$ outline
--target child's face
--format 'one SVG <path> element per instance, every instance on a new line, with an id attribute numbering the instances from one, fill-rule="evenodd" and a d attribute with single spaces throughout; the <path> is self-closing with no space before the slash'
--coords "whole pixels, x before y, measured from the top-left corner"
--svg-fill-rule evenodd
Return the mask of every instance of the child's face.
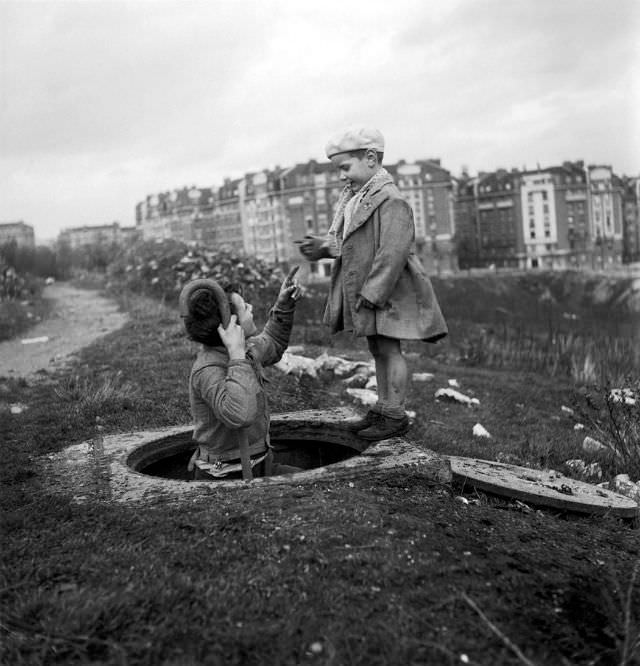
<path id="1" fill-rule="evenodd" d="M 360 155 L 349 153 L 340 153 L 330 158 L 331 162 L 338 171 L 341 180 L 347 182 L 353 191 L 356 192 L 374 175 L 377 170 L 377 162 L 368 151 Z"/>
<path id="2" fill-rule="evenodd" d="M 249 303 L 245 302 L 243 298 L 240 294 L 233 292 L 230 297 L 233 313 L 237 315 L 237 322 L 241 327 L 245 333 L 245 337 L 249 337 L 257 333 L 257 328 L 253 319 L 253 306 Z"/>

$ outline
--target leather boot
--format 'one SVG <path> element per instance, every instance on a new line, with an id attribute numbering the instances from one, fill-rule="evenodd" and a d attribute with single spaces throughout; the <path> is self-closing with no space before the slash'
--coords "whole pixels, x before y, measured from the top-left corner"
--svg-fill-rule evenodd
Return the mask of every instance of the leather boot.
<path id="1" fill-rule="evenodd" d="M 363 429 L 367 428 L 383 418 L 380 413 L 369 410 L 364 417 L 352 422 L 347 422 L 347 429 L 353 432 L 357 432 Z"/>

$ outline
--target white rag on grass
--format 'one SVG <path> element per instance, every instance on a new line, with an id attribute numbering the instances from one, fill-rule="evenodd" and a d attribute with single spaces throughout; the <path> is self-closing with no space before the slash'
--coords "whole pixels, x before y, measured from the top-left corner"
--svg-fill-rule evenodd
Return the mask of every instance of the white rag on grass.
<path id="1" fill-rule="evenodd" d="M 491 438 L 490 434 L 480 423 L 476 423 L 473 427 L 472 432 L 474 436 L 479 437 L 487 438 Z"/>
<path id="2" fill-rule="evenodd" d="M 479 405 L 480 403 L 477 398 L 471 398 L 451 388 L 446 389 L 442 388 L 435 391 L 435 399 L 443 399 L 460 403 L 465 404 L 468 406 Z"/>

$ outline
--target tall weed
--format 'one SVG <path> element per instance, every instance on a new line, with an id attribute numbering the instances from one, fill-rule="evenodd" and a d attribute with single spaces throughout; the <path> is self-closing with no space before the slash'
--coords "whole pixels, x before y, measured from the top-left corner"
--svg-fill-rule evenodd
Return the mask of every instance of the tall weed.
<path id="1" fill-rule="evenodd" d="M 583 391 L 583 401 L 576 406 L 579 416 L 592 431 L 597 439 L 608 447 L 613 454 L 613 472 L 625 472 L 634 480 L 640 479 L 640 379 L 628 379 L 623 384 L 614 386 L 610 382 L 604 385 L 595 385 Z"/>
<path id="2" fill-rule="evenodd" d="M 122 370 L 115 373 L 96 378 L 77 374 L 71 375 L 63 380 L 55 387 L 54 392 L 63 402 L 72 404 L 75 412 L 98 416 L 104 410 L 119 404 L 125 406 L 139 395 L 139 387 L 123 379 Z"/>

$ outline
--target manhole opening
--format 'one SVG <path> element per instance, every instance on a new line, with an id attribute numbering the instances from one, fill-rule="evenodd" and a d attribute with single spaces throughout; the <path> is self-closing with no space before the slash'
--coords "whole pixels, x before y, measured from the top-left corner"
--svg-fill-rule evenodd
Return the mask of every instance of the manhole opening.
<path id="1" fill-rule="evenodd" d="M 274 455 L 274 462 L 307 470 L 334 464 L 359 455 L 364 448 L 363 442 L 343 431 L 337 433 L 321 432 L 316 428 L 312 433 L 301 432 L 299 428 L 293 433 L 279 432 L 272 433 L 271 443 Z M 188 481 L 193 480 L 193 474 L 187 471 L 188 462 L 195 448 L 191 436 L 190 431 L 148 442 L 134 449 L 127 458 L 126 463 L 131 469 L 142 474 L 166 479 Z M 228 480 L 236 477 L 226 476 L 223 480 Z"/>

